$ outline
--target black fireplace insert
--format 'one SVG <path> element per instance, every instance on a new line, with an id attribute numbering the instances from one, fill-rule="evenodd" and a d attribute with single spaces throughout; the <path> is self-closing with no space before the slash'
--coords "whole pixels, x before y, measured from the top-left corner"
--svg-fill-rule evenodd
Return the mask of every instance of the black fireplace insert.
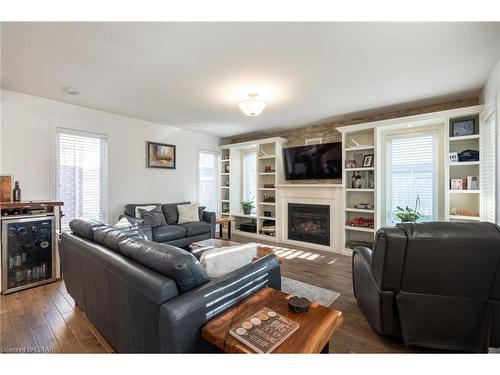
<path id="1" fill-rule="evenodd" d="M 330 205 L 303 204 L 289 203 L 288 206 L 288 239 L 328 246 L 330 246 Z"/>

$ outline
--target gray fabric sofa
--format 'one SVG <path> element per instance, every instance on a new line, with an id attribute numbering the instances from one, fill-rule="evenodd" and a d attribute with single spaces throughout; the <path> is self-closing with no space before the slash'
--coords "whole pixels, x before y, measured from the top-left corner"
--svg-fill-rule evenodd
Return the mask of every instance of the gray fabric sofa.
<path id="1" fill-rule="evenodd" d="M 158 203 L 130 204 L 126 204 L 124 214 L 119 218 L 126 217 L 130 222 L 139 224 L 149 240 L 161 243 L 164 243 L 183 248 L 187 248 L 191 243 L 215 237 L 216 221 L 216 213 L 205 211 L 200 207 L 200 221 L 188 223 L 178 224 L 178 216 L 177 205 L 191 204 L 188 202 L 162 204 Z M 153 228 L 143 225 L 143 220 L 136 217 L 136 206 L 152 206 L 154 205 L 163 212 L 167 225 L 158 226 Z"/>
<path id="2" fill-rule="evenodd" d="M 280 265 L 275 255 L 266 256 L 216 280 L 209 281 L 204 269 L 191 253 L 173 246 L 145 240 L 136 229 L 120 229 L 94 221 L 76 219 L 70 222 L 71 231 L 62 234 L 59 243 L 62 270 L 67 290 L 77 304 L 86 314 L 88 318 L 118 353 L 178 353 L 213 352 L 218 350 L 202 339 L 200 334 L 202 326 L 252 294 L 265 287 L 281 290 Z"/>

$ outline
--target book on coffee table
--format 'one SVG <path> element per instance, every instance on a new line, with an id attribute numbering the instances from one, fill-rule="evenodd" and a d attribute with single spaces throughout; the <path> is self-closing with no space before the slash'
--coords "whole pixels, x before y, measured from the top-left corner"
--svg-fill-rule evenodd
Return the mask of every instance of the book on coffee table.
<path id="1" fill-rule="evenodd" d="M 290 336 L 294 332 L 299 328 L 299 324 L 280 314 L 266 307 L 246 319 L 233 326 L 229 331 L 230 335 L 234 337 L 258 353 L 270 353 Z"/>

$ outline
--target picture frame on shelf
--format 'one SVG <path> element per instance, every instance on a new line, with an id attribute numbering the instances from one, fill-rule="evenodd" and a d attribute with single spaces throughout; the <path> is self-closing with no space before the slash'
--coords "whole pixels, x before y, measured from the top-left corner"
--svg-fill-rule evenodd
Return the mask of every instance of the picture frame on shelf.
<path id="1" fill-rule="evenodd" d="M 346 160 L 345 164 L 345 168 L 355 168 L 357 167 L 357 163 L 356 160 Z"/>
<path id="2" fill-rule="evenodd" d="M 451 120 L 451 136 L 456 137 L 467 136 L 476 134 L 476 117 L 466 118 Z"/>
<path id="3" fill-rule="evenodd" d="M 458 158 L 458 153 L 456 152 L 450 152 L 449 155 L 449 162 L 451 163 L 455 163 L 459 161 Z"/>
<path id="4" fill-rule="evenodd" d="M 371 154 L 364 155 L 362 167 L 373 167 L 373 159 L 374 155 L 372 154 Z"/>

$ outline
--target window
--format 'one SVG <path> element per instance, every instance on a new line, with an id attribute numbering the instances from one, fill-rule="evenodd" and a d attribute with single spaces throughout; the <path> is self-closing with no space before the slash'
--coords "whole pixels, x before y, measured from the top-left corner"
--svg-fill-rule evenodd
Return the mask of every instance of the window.
<path id="1" fill-rule="evenodd" d="M 214 212 L 217 211 L 217 178 L 218 170 L 217 166 L 218 160 L 218 153 L 210 151 L 199 151 L 199 170 L 198 199 L 199 205 L 206 207 L 206 210 Z"/>
<path id="2" fill-rule="evenodd" d="M 56 198 L 64 202 L 62 224 L 62 230 L 69 229 L 69 222 L 76 217 L 82 217 L 107 222 L 107 137 L 103 135 L 57 128 L 56 179 Z"/>
<path id="3" fill-rule="evenodd" d="M 496 138 L 495 129 L 495 111 L 488 116 L 482 128 L 480 157 L 481 163 L 480 179 L 481 177 L 480 187 L 482 191 L 481 198 L 481 208 L 482 220 L 495 223 L 496 210 L 495 197 L 495 187 L 496 183 L 495 178 L 495 159 L 496 151 L 495 142 Z"/>
<path id="4" fill-rule="evenodd" d="M 430 131 L 417 133 L 396 135 L 387 137 L 387 152 L 386 159 L 387 163 L 386 184 L 386 224 L 393 225 L 400 221 L 394 214 L 398 206 L 403 208 L 407 206 L 414 209 L 416 206 L 421 215 L 420 221 L 429 221 L 438 219 L 438 151 L 438 131 Z"/>
<path id="5" fill-rule="evenodd" d="M 252 201 L 255 206 L 256 201 L 257 191 L 257 185 L 256 181 L 257 175 L 256 165 L 257 159 L 257 155 L 256 151 L 252 151 L 243 153 L 243 188 L 242 190 L 243 200 L 248 201 Z"/>

